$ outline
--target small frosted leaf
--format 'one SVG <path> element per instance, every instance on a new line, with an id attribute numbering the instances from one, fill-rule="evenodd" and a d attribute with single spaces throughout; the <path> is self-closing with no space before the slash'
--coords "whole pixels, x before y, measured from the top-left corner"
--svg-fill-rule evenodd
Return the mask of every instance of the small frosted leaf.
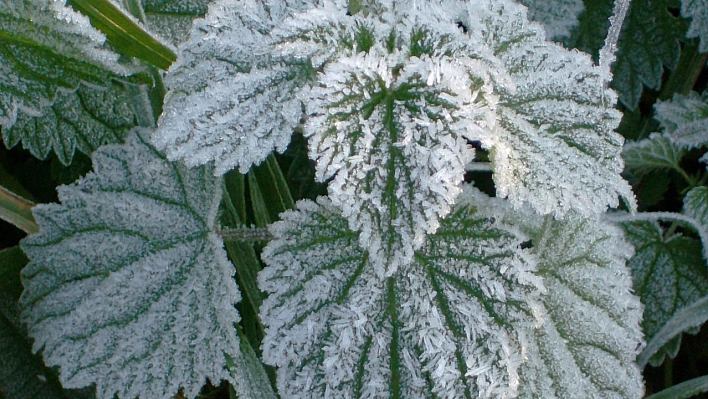
<path id="1" fill-rule="evenodd" d="M 165 151 L 170 159 L 184 160 L 187 165 L 194 166 L 214 162 L 216 174 L 220 175 L 236 167 L 244 173 L 254 164 L 258 164 L 273 150 L 284 151 L 294 130 L 300 122 L 302 111 L 300 102 L 295 96 L 296 92 L 311 79 L 312 71 L 308 62 L 285 63 L 269 53 L 267 34 L 291 11 L 301 7 L 305 0 L 273 1 L 246 0 L 240 1 L 221 0 L 211 4 L 205 19 L 195 21 L 189 40 L 180 46 L 178 60 L 170 69 L 164 83 L 170 91 L 167 95 L 163 113 L 153 139 L 159 149 Z"/>
<path id="2" fill-rule="evenodd" d="M 122 142 L 129 130 L 138 124 L 137 116 L 130 104 L 136 103 L 135 96 L 125 84 L 114 82 L 107 88 L 99 88 L 92 86 L 82 85 L 75 91 L 67 92 L 61 91 L 57 93 L 55 102 L 50 106 L 42 108 L 40 115 L 19 114 L 13 127 L 1 130 L 4 143 L 9 149 L 21 141 L 24 148 L 29 150 L 36 158 L 44 159 L 52 149 L 64 165 L 69 165 L 77 149 L 88 155 L 101 145 Z"/>
<path id="3" fill-rule="evenodd" d="M 624 147 L 622 154 L 625 164 L 625 171 L 631 175 L 638 178 L 656 170 L 667 169 L 680 169 L 679 164 L 686 151 L 676 144 L 666 135 L 661 135 L 657 133 L 652 133 L 649 137 L 637 142 L 628 142 Z"/>
<path id="4" fill-rule="evenodd" d="M 708 187 L 704 186 L 700 186 L 692 189 L 687 193 L 684 199 L 683 213 L 696 220 L 703 229 L 708 230 Z"/>
<path id="5" fill-rule="evenodd" d="M 262 319 L 267 327 L 263 345 L 265 362 L 279 367 L 278 384 L 281 395 L 290 398 L 331 398 L 372 397 L 505 398 L 514 396 L 519 384 L 518 369 L 524 357 L 525 326 L 533 324 L 532 305 L 539 292 L 531 259 L 517 248 L 526 238 L 515 230 L 496 222 L 495 213 L 489 209 L 478 211 L 465 200 L 443 221 L 437 233 L 429 236 L 411 264 L 388 277 L 375 269 L 367 252 L 357 245 L 358 234 L 350 230 L 347 222 L 327 199 L 320 199 L 319 203 L 299 202 L 297 211 L 284 212 L 282 220 L 270 228 L 275 238 L 264 250 L 263 258 L 268 265 L 259 276 L 259 286 L 270 295 L 261 308 Z"/>
<path id="6" fill-rule="evenodd" d="M 127 72 L 117 66 L 118 55 L 103 48 L 105 37 L 91 26 L 88 19 L 63 6 L 64 1 L 18 0 L 0 0 L 0 35 L 3 39 L 0 43 L 0 128 L 4 130 L 14 125 L 19 112 L 32 116 L 38 116 L 44 108 L 54 102 L 58 90 L 74 91 L 81 82 L 104 87 L 110 85 L 110 78 Z"/>
<path id="7" fill-rule="evenodd" d="M 569 36 L 573 28 L 579 24 L 578 17 L 584 10 L 583 0 L 557 0 L 553 1 L 543 0 L 521 0 L 520 2 L 529 8 L 529 19 L 543 24 L 546 32 L 546 38 L 549 40 L 560 40 Z"/>
<path id="8" fill-rule="evenodd" d="M 622 232 L 610 224 L 573 217 L 561 222 L 547 217 L 543 223 L 533 234 L 533 252 L 538 258 L 538 275 L 542 277 L 547 291 L 541 297 L 547 313 L 542 325 L 534 331 L 534 342 L 527 354 L 529 361 L 522 368 L 522 379 L 526 382 L 522 396 L 547 399 L 582 398 L 642 398 L 644 389 L 641 372 L 634 361 L 643 344 L 641 327 L 642 307 L 637 297 L 633 295 L 631 273 L 624 263 L 632 255 L 632 248 L 622 238 Z"/>
<path id="9" fill-rule="evenodd" d="M 632 1 L 618 45 L 617 60 L 613 68 L 614 76 L 612 87 L 617 90 L 621 102 L 630 110 L 634 110 L 638 105 L 644 85 L 649 89 L 658 90 L 661 85 L 661 80 L 664 70 L 664 66 L 673 69 L 677 65 L 681 50 L 679 41 L 683 36 L 683 29 L 679 20 L 669 12 L 669 0 L 658 0 L 654 1 Z"/>
<path id="10" fill-rule="evenodd" d="M 664 237 L 665 232 L 656 221 L 636 221 L 621 223 L 627 239 L 635 248 L 635 255 L 629 260 L 628 265 L 632 270 L 634 290 L 645 306 L 642 327 L 647 341 L 651 341 L 654 336 L 675 313 L 708 294 L 708 270 L 702 256 L 701 244 L 697 240 L 679 235 Z M 664 356 L 656 356 L 652 364 L 659 365 L 663 360 Z M 666 349 L 661 352 L 671 354 Z"/>
<path id="11" fill-rule="evenodd" d="M 32 210 L 41 232 L 22 240 L 22 248 L 32 262 L 22 271 L 24 290 L 20 301 L 35 351 L 42 350 L 46 365 L 59 367 L 63 387 L 76 388 L 96 384 L 97 398 L 110 399 L 116 394 L 121 398 L 171 398 L 182 388 L 186 397 L 195 397 L 207 379 L 215 383 L 223 379 L 237 383 L 227 370 L 227 357 L 240 361 L 239 342 L 234 326 L 240 319 L 235 307 L 241 296 L 233 278 L 234 268 L 228 261 L 220 240 L 212 231 L 221 195 L 219 182 L 206 167 L 190 169 L 169 162 L 145 142 L 147 132 L 129 135 L 126 144 L 102 147 L 93 154 L 95 171 L 72 185 L 58 187 L 61 204 L 38 205 Z"/>
<path id="12" fill-rule="evenodd" d="M 691 20 L 686 36 L 686 37 L 691 38 L 698 37 L 700 40 L 699 51 L 703 53 L 708 52 L 708 0 L 681 0 L 681 15 L 685 18 L 690 18 Z"/>
<path id="13" fill-rule="evenodd" d="M 659 101 L 654 105 L 656 112 L 654 117 L 659 121 L 662 127 L 674 143 L 680 147 L 695 148 L 708 144 L 708 89 L 702 96 L 695 92 L 691 92 L 688 96 L 684 96 L 677 94 L 669 101 Z"/>

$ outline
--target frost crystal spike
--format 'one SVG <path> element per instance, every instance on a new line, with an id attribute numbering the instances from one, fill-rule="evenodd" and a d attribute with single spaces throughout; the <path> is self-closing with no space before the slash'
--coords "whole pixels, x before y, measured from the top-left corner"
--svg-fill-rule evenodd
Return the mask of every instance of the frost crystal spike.
<path id="1" fill-rule="evenodd" d="M 33 211 L 41 232 L 22 240 L 22 248 L 31 261 L 22 272 L 24 291 L 21 298 L 22 316 L 34 341 L 34 351 L 42 350 L 46 365 L 59 367 L 61 384 L 67 388 L 78 388 L 96 384 L 98 399 L 112 399 L 116 393 L 121 399 L 144 398 L 172 398 L 182 387 L 187 397 L 194 398 L 208 377 L 210 381 L 230 380 L 237 388 L 248 384 L 227 372 L 227 356 L 240 366 L 239 342 L 234 325 L 240 319 L 235 307 L 241 296 L 233 278 L 234 268 L 227 259 L 220 240 L 212 231 L 221 195 L 221 186 L 208 167 L 190 169 L 170 163 L 145 142 L 148 133 L 132 133 L 125 144 L 102 147 L 93 156 L 95 171 L 72 185 L 59 187 L 60 204 L 38 205 Z"/>

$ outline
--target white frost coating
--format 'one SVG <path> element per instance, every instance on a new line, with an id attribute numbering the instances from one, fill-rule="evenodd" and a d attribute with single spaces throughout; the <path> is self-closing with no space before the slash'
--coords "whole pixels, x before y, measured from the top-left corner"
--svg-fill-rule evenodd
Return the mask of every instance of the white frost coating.
<path id="1" fill-rule="evenodd" d="M 467 188 L 435 234 L 430 234 L 410 265 L 387 277 L 375 272 L 370 255 L 355 244 L 359 238 L 329 200 L 299 202 L 297 210 L 284 213 L 281 221 L 270 226 L 274 238 L 265 249 L 262 257 L 268 266 L 259 274 L 259 286 L 270 295 L 260 310 L 267 331 L 263 346 L 265 362 L 279 367 L 278 384 L 281 395 L 293 398 L 403 397 L 480 398 L 587 399 L 640 399 L 643 390 L 642 377 L 633 360 L 643 345 L 640 328 L 641 304 L 631 293 L 631 277 L 623 262 L 633 253 L 614 226 L 573 216 L 564 221 L 515 213 L 505 201 L 488 198 L 476 190 Z M 519 246 L 530 236 L 533 248 L 525 251 Z"/>
<path id="2" fill-rule="evenodd" d="M 599 52 L 599 64 L 602 69 L 604 69 L 607 79 L 607 83 L 609 84 L 611 77 L 610 69 L 616 59 L 617 45 L 624 20 L 627 15 L 630 6 L 631 0 L 615 0 L 615 2 L 612 16 L 610 18 L 610 25 L 604 45 Z"/>
<path id="3" fill-rule="evenodd" d="M 45 1 L 39 0 L 0 0 L 0 32 L 6 32 L 0 52 L 0 128 L 9 128 L 14 124 L 19 111 L 32 116 L 40 115 L 43 108 L 53 103 L 58 90 L 74 91 L 81 81 L 98 86 L 108 86 L 110 76 L 123 75 L 130 73 L 117 63 L 118 55 L 104 48 L 105 36 L 91 26 L 87 18 L 64 6 L 64 0 Z M 53 53 L 54 57 L 48 57 L 46 52 Z"/>
<path id="4" fill-rule="evenodd" d="M 534 338 L 528 352 L 528 361 L 521 369 L 521 378 L 527 382 L 519 397 L 525 398 L 562 399 L 566 398 L 583 399 L 597 398 L 616 399 L 640 399 L 644 389 L 641 372 L 634 362 L 644 344 L 641 327 L 642 307 L 638 298 L 632 294 L 632 275 L 624 262 L 632 256 L 632 248 L 622 237 L 622 232 L 610 224 L 586 219 L 572 215 L 563 222 L 547 217 L 541 226 L 533 229 L 533 252 L 538 259 L 538 272 L 547 290 L 540 299 L 547 313 L 544 325 L 534 331 Z"/>
<path id="5" fill-rule="evenodd" d="M 708 231 L 708 187 L 704 186 L 698 186 L 689 191 L 684 198 L 683 213 L 699 222 L 699 223 L 705 231 Z"/>
<path id="6" fill-rule="evenodd" d="M 221 185 L 208 168 L 188 169 L 168 162 L 146 143 L 147 132 L 130 134 L 126 144 L 103 147 L 93 154 L 95 171 L 72 185 L 59 187 L 60 204 L 39 205 L 32 209 L 41 231 L 23 240 L 21 246 L 31 260 L 22 273 L 24 291 L 21 298 L 22 316 L 34 341 L 33 350 L 42 350 L 46 365 L 59 367 L 61 384 L 67 388 L 78 388 L 96 384 L 98 399 L 112 399 L 116 393 L 120 398 L 172 398 L 182 387 L 186 397 L 194 398 L 207 379 L 216 383 L 223 379 L 240 384 L 226 369 L 226 354 L 240 366 L 239 342 L 234 326 L 240 319 L 235 307 L 241 296 L 233 279 L 234 269 L 227 259 L 221 240 L 212 232 L 221 196 Z"/>
<path id="7" fill-rule="evenodd" d="M 582 0 L 522 0 L 518 1 L 528 7 L 529 11 L 529 19 L 543 24 L 546 32 L 546 38 L 549 40 L 559 40 L 570 36 L 572 29 L 579 24 L 578 17 L 584 10 L 584 5 Z"/>
<path id="8" fill-rule="evenodd" d="M 300 103 L 294 93 L 310 79 L 309 65 L 305 63 L 287 64 L 270 53 L 268 33 L 290 12 L 289 7 L 296 10 L 305 6 L 306 0 L 274 1 L 247 0 L 241 1 L 222 0 L 213 2 L 205 19 L 195 21 L 190 38 L 179 49 L 178 60 L 171 67 L 164 83 L 170 91 L 167 95 L 163 114 L 153 138 L 155 145 L 173 160 L 180 159 L 192 166 L 215 162 L 215 174 L 221 175 L 238 166 L 244 174 L 253 164 L 258 164 L 273 150 L 284 151 L 294 130 L 300 122 L 302 112 Z"/>
<path id="9" fill-rule="evenodd" d="M 328 200 L 321 198 L 318 204 L 308 201 L 298 203 L 298 210 L 283 213 L 283 220 L 271 226 L 275 239 L 264 249 L 263 258 L 269 266 L 259 274 L 259 286 L 270 295 L 261 308 L 261 316 L 267 329 L 263 345 L 265 363 L 279 366 L 278 383 L 280 394 L 287 398 L 420 397 L 459 398 L 510 398 L 515 396 L 520 384 L 518 370 L 525 357 L 525 336 L 537 322 L 532 311 L 542 287 L 534 273 L 534 259 L 518 247 L 526 238 L 515 229 L 498 223 L 500 216 L 494 209 L 474 210 L 471 203 L 477 203 L 469 194 L 442 223 L 437 233 L 429 236 L 411 264 L 387 278 L 376 270 L 369 255 L 356 244 L 358 234 L 350 230 L 346 221 Z"/>
<path id="10" fill-rule="evenodd" d="M 622 156 L 625 162 L 625 171 L 636 177 L 640 177 L 655 170 L 664 169 L 671 169 L 680 170 L 679 164 L 683 156 L 687 152 L 680 146 L 675 144 L 667 134 L 652 133 L 649 137 L 636 142 L 627 142 L 624 146 Z"/>
<path id="11" fill-rule="evenodd" d="M 681 0 L 681 15 L 685 18 L 690 18 L 691 21 L 685 37 L 692 38 L 696 37 L 700 38 L 699 51 L 703 53 L 708 52 L 708 0 Z"/>
<path id="12" fill-rule="evenodd" d="M 673 143 L 680 147 L 687 148 L 698 148 L 704 145 L 708 144 L 708 89 L 701 95 L 695 92 L 691 92 L 687 97 L 676 93 L 671 100 L 657 102 L 654 107 L 656 112 L 654 117 L 660 122 L 661 126 Z"/>

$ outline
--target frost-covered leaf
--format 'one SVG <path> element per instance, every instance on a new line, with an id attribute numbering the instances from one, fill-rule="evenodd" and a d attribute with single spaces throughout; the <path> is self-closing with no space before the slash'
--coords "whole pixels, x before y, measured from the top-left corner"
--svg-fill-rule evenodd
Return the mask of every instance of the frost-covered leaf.
<path id="1" fill-rule="evenodd" d="M 549 40 L 559 40 L 569 37 L 572 29 L 578 25 L 578 17 L 584 10 L 583 0 L 556 0 L 552 1 L 542 0 L 520 0 L 519 2 L 527 6 L 529 10 L 529 18 L 544 25 L 546 32 L 546 38 Z"/>
<path id="2" fill-rule="evenodd" d="M 628 142 L 624 147 L 622 154 L 625 164 L 625 171 L 636 177 L 641 177 L 653 171 L 664 169 L 669 169 L 680 170 L 679 164 L 686 151 L 678 145 L 674 144 L 670 138 L 666 135 L 662 135 L 657 133 L 652 133 L 648 138 L 635 142 Z"/>
<path id="3" fill-rule="evenodd" d="M 614 78 L 612 85 L 618 92 L 620 101 L 630 110 L 634 110 L 637 106 L 644 86 L 650 89 L 656 90 L 660 89 L 664 65 L 672 70 L 677 64 L 680 53 L 680 45 L 679 40 L 683 38 L 684 29 L 679 20 L 671 15 L 668 9 L 668 0 L 642 0 L 632 2 L 618 45 L 617 61 L 613 68 Z"/>
<path id="4" fill-rule="evenodd" d="M 706 90 L 701 97 L 697 92 L 692 92 L 687 96 L 675 94 L 672 100 L 657 102 L 654 107 L 656 111 L 654 116 L 660 123 L 662 127 L 674 143 L 680 147 L 695 148 L 708 144 L 708 90 Z"/>
<path id="5" fill-rule="evenodd" d="M 534 254 L 520 247 L 529 238 L 503 220 L 519 220 L 499 202 L 468 191 L 416 254 L 414 262 L 390 276 L 376 270 L 368 253 L 356 245 L 358 234 L 349 229 L 347 222 L 329 200 L 299 202 L 297 211 L 284 212 L 283 219 L 270 228 L 275 238 L 264 250 L 263 258 L 268 265 L 259 276 L 260 287 L 270 295 L 260 311 L 267 330 L 264 342 L 264 362 L 278 366 L 279 393 L 290 398 L 352 397 L 443 398 L 508 398 L 517 396 L 532 398 L 641 398 L 641 376 L 633 362 L 641 337 L 638 329 L 639 305 L 629 292 L 629 276 L 622 263 L 628 252 L 613 228 L 576 221 L 558 222 L 550 220 L 535 234 L 539 246 Z M 556 291 L 544 289 L 540 273 Z M 558 254 L 556 245 L 569 250 Z M 563 334 L 578 334 L 577 341 Z"/>
<path id="6" fill-rule="evenodd" d="M 165 151 L 170 159 L 183 159 L 190 167 L 214 161 L 216 174 L 222 174 L 236 167 L 244 173 L 254 164 L 258 164 L 275 149 L 280 152 L 285 150 L 295 127 L 299 124 L 302 113 L 301 103 L 295 97 L 295 92 L 309 81 L 313 72 L 308 62 L 286 63 L 273 57 L 267 46 L 267 36 L 274 26 L 280 23 L 290 10 L 299 8 L 308 0 L 246 0 L 242 1 L 220 0 L 210 5 L 205 19 L 195 21 L 189 40 L 180 47 L 178 61 L 172 66 L 165 80 L 166 86 L 170 89 L 154 140 L 159 149 Z"/>
<path id="7" fill-rule="evenodd" d="M 234 325 L 240 318 L 234 306 L 241 296 L 233 279 L 234 269 L 227 259 L 220 240 L 212 231 L 221 195 L 221 184 L 207 167 L 191 169 L 169 162 L 145 142 L 148 132 L 130 134 L 125 145 L 104 146 L 93 154 L 95 171 L 72 185 L 58 187 L 61 204 L 37 205 L 34 215 L 42 230 L 22 241 L 22 248 L 32 262 L 21 272 L 25 289 L 21 297 L 22 315 L 34 340 L 34 351 L 42 350 L 46 365 L 59 367 L 61 384 L 70 388 L 96 384 L 98 398 L 111 399 L 116 393 L 121 399 L 144 398 L 172 398 L 181 387 L 187 397 L 195 397 L 207 378 L 214 383 L 226 379 L 238 386 L 249 382 L 227 372 L 227 356 L 239 363 L 239 342 Z"/>
<path id="8" fill-rule="evenodd" d="M 692 189 L 687 193 L 684 199 L 683 213 L 697 221 L 700 227 L 708 231 L 708 187 L 704 186 L 700 186 Z"/>
<path id="9" fill-rule="evenodd" d="M 538 275 L 542 277 L 546 290 L 541 299 L 547 314 L 541 326 L 534 330 L 535 345 L 527 354 L 529 361 L 522 369 L 523 393 L 521 397 L 544 398 L 641 398 L 644 389 L 641 374 L 634 362 L 643 341 L 640 326 L 642 312 L 638 298 L 632 294 L 631 274 L 624 262 L 633 254 L 631 248 L 621 237 L 621 231 L 607 224 L 574 217 L 564 223 L 548 218 L 532 232 L 533 253 L 538 257 Z"/>
<path id="10" fill-rule="evenodd" d="M 136 96 L 123 84 L 114 82 L 107 88 L 100 88 L 81 84 L 76 91 L 59 91 L 53 104 L 43 108 L 38 116 L 20 113 L 17 117 L 16 123 L 10 128 L 2 129 L 2 138 L 8 148 L 12 147 L 21 141 L 24 148 L 29 150 L 36 158 L 44 159 L 53 149 L 62 165 L 70 165 L 76 149 L 89 155 L 98 147 L 105 144 L 122 142 L 129 130 L 137 125 L 139 119 L 130 104 L 136 104 Z"/>
<path id="11" fill-rule="evenodd" d="M 208 10 L 208 4 L 215 0 L 143 0 L 143 7 L 147 26 L 161 36 L 170 39 L 175 46 L 188 39 L 189 34 L 194 19 L 204 17 Z"/>
<path id="12" fill-rule="evenodd" d="M 665 232 L 656 221 L 621 222 L 627 239 L 635 248 L 635 255 L 629 260 L 628 265 L 632 270 L 634 290 L 645 306 L 642 327 L 647 341 L 651 341 L 654 336 L 675 313 L 708 294 L 708 270 L 702 256 L 701 243 L 692 238 L 675 234 L 665 238 Z M 653 365 L 663 362 L 664 355 L 654 357 Z M 667 349 L 662 349 L 662 353 L 671 354 Z"/>
<path id="13" fill-rule="evenodd" d="M 690 18 L 691 20 L 690 24 L 686 33 L 686 37 L 691 38 L 698 37 L 700 40 L 699 51 L 704 53 L 708 52 L 708 1 L 704 0 L 681 0 L 681 15 L 685 18 Z"/>
<path id="14" fill-rule="evenodd" d="M 88 19 L 63 6 L 64 1 L 20 0 L 0 0 L 0 85 L 0 128 L 5 129 L 13 126 L 19 112 L 37 117 L 43 109 L 54 102 L 58 90 L 74 91 L 81 82 L 104 87 L 110 85 L 110 78 L 127 72 L 118 66 L 117 55 L 103 48 L 104 36 L 90 26 Z"/>

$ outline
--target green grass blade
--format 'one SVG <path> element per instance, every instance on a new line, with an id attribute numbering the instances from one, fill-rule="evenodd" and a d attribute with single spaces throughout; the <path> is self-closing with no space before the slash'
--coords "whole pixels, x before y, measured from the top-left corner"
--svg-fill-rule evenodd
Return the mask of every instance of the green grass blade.
<path id="1" fill-rule="evenodd" d="M 29 234 L 38 232 L 39 229 L 34 220 L 31 210 L 35 204 L 15 194 L 1 186 L 0 187 L 0 219 L 7 221 L 25 232 Z"/>
<path id="2" fill-rule="evenodd" d="M 647 397 L 646 399 L 684 399 L 689 398 L 704 392 L 708 392 L 708 376 L 702 376 L 676 385 L 674 386 Z"/>

